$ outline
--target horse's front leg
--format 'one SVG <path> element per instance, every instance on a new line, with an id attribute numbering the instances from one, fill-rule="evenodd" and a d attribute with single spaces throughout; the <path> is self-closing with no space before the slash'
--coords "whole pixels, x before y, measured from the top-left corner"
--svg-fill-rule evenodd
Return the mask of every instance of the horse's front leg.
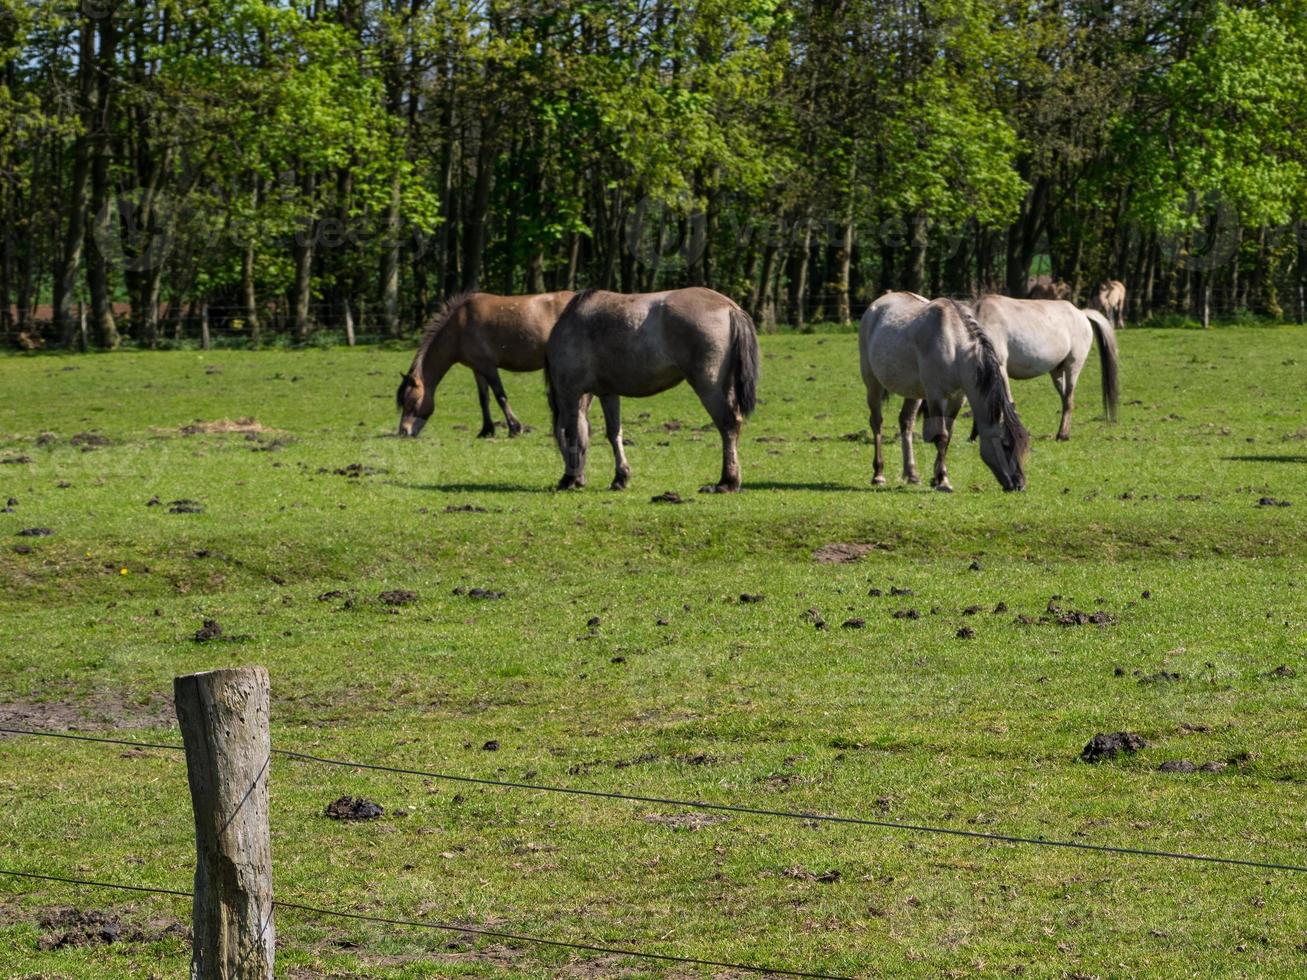
<path id="1" fill-rule="evenodd" d="M 560 490 L 579 489 L 585 485 L 585 468 L 589 437 L 588 409 L 590 402 L 590 396 L 575 394 L 567 395 L 561 392 L 558 396 L 559 412 L 558 426 L 555 434 L 557 443 L 564 460 L 564 474 L 556 487 Z"/>
<path id="2" fill-rule="evenodd" d="M 495 425 L 490 413 L 489 390 L 487 379 L 481 372 L 477 371 L 475 375 L 483 421 L 482 427 L 477 438 L 486 438 L 493 437 L 495 433 Z"/>
<path id="3" fill-rule="evenodd" d="M 600 398 L 602 411 L 604 415 L 606 435 L 613 452 L 615 464 L 615 475 L 610 490 L 623 490 L 628 486 L 631 472 L 625 456 L 623 447 L 619 395 L 605 395 Z"/>
<path id="4" fill-rule="evenodd" d="M 935 444 L 937 452 L 931 486 L 935 489 L 944 492 L 953 492 L 948 478 L 945 461 L 950 438 L 949 403 L 947 399 L 926 399 L 927 415 L 923 428 L 924 440 Z"/>
<path id="5" fill-rule="evenodd" d="M 916 417 L 922 401 L 914 399 L 905 399 L 902 406 L 899 417 L 899 428 L 903 459 L 903 477 L 908 484 L 918 484 L 920 479 L 915 460 L 913 439 Z"/>

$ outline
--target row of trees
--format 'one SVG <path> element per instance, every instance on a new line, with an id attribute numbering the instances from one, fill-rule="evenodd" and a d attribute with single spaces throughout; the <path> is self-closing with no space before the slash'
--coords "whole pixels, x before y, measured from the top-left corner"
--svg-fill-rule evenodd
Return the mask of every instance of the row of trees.
<path id="1" fill-rule="evenodd" d="M 442 297 L 465 288 L 518 292 L 593 285 L 630 291 L 704 283 L 738 298 L 762 321 L 848 320 L 867 297 L 890 286 L 930 293 L 1025 292 L 1031 274 L 1050 272 L 1083 292 L 1106 275 L 1129 282 L 1136 310 L 1197 310 L 1205 301 L 1277 314 L 1297 297 L 1307 255 L 1307 0 L 702 0 L 81 0 L 0 0 L 0 316 L 6 329 L 32 330 L 39 306 L 50 304 L 55 339 L 70 336 L 78 303 L 87 304 L 95 344 L 156 343 L 199 301 L 254 339 L 275 328 L 301 339 L 352 314 L 395 335 L 419 323 Z"/>

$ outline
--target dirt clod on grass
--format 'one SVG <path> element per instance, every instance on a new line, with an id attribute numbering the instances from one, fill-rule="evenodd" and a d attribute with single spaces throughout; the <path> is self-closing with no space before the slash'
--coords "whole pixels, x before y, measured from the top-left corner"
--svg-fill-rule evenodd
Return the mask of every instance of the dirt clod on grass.
<path id="1" fill-rule="evenodd" d="M 443 510 L 444 513 L 488 513 L 487 508 L 477 505 L 469 503 L 458 505 L 447 505 Z"/>
<path id="2" fill-rule="evenodd" d="M 385 471 L 370 466 L 355 462 L 339 468 L 329 471 L 335 475 L 358 479 L 365 476 L 372 476 Z M 320 468 L 318 472 L 323 473 L 329 472 L 326 468 Z"/>
<path id="3" fill-rule="evenodd" d="M 1292 678 L 1296 676 L 1296 671 L 1287 665 L 1280 665 L 1268 673 L 1268 677 L 1279 679 L 1284 678 Z"/>
<path id="4" fill-rule="evenodd" d="M 1140 677 L 1138 683 L 1145 685 L 1150 685 L 1179 682 L 1183 679 L 1180 673 L 1162 670 L 1155 673 Z"/>
<path id="5" fill-rule="evenodd" d="M 919 611 L 913 608 L 897 609 L 892 615 L 894 619 L 919 620 L 921 615 Z"/>
<path id="6" fill-rule="evenodd" d="M 957 630 L 956 635 L 958 639 L 970 639 L 974 638 L 976 634 L 974 629 L 968 626 L 964 626 Z"/>
<path id="7" fill-rule="evenodd" d="M 764 594 L 758 594 L 740 593 L 738 600 L 740 604 L 754 604 L 761 603 L 764 598 Z"/>
<path id="8" fill-rule="evenodd" d="M 339 798 L 326 806 L 324 812 L 327 817 L 338 820 L 349 821 L 359 821 L 376 820 L 383 816 L 385 810 L 380 804 L 362 797 L 357 798 L 347 795 Z"/>
<path id="9" fill-rule="evenodd" d="M 876 545 L 869 543 L 847 543 L 836 542 L 823 545 L 813 551 L 813 559 L 819 564 L 845 564 L 857 562 L 875 549 Z"/>
<path id="10" fill-rule="evenodd" d="M 1261 497 L 1256 504 L 1261 507 L 1286 507 L 1290 506 L 1290 502 L 1285 500 L 1281 500 L 1271 497 Z"/>
<path id="11" fill-rule="evenodd" d="M 866 621 L 864 618 L 856 617 L 845 620 L 840 626 L 844 629 L 863 629 L 866 625 Z"/>
<path id="12" fill-rule="evenodd" d="M 1110 734 L 1096 734 L 1082 750 L 1080 757 L 1085 762 L 1094 763 L 1113 758 L 1120 754 L 1132 754 L 1147 747 L 1148 743 L 1142 736 L 1131 732 L 1121 731 Z"/>
<path id="13" fill-rule="evenodd" d="M 487 740 L 482 746 L 482 751 L 489 751 L 491 752 L 500 750 L 500 744 L 498 740 Z"/>
<path id="14" fill-rule="evenodd" d="M 501 600 L 506 598 L 506 593 L 502 591 L 497 591 L 478 587 L 470 588 L 460 586 L 452 590 L 452 594 L 458 596 L 465 596 L 469 598 L 480 600 Z"/>
<path id="15" fill-rule="evenodd" d="M 657 504 L 661 503 L 672 504 L 682 504 L 691 502 L 681 497 L 676 491 L 667 491 L 651 497 L 651 503 Z"/>
<path id="16" fill-rule="evenodd" d="M 101 448 L 109 446 L 112 444 L 109 439 L 101 434 L 92 432 L 83 432 L 73 435 L 70 439 L 70 444 L 74 446 L 79 446 L 85 448 Z"/>
<path id="17" fill-rule="evenodd" d="M 210 619 L 205 619 L 200 629 L 194 633 L 193 638 L 195 642 L 209 642 L 223 638 L 223 631 L 221 626 L 216 620 Z"/>
<path id="18" fill-rule="evenodd" d="M 643 817 L 645 821 L 667 827 L 676 831 L 696 831 L 725 822 L 727 818 L 723 816 L 697 812 L 674 814 L 648 814 Z"/>
<path id="19" fill-rule="evenodd" d="M 51 536 L 55 533 L 52 529 L 43 527 L 33 527 L 20 530 L 16 533 L 18 537 L 46 537 Z"/>
<path id="20" fill-rule="evenodd" d="M 384 605 L 396 607 L 409 605 L 417 601 L 419 597 L 415 591 L 403 589 L 380 592 L 378 598 Z"/>
<path id="21" fill-rule="evenodd" d="M 168 513 L 175 514 L 201 514 L 204 510 L 203 505 L 197 501 L 185 498 L 174 500 L 169 502 L 168 509 Z"/>

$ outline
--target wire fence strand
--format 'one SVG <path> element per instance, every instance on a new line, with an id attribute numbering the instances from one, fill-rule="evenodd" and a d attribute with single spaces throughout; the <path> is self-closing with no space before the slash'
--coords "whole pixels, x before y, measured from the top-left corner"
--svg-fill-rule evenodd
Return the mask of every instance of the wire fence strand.
<path id="1" fill-rule="evenodd" d="M 290 750 L 273 748 L 272 755 L 300 762 L 420 777 L 450 782 L 555 794 L 626 801 L 745 815 L 868 827 L 920 834 L 948 836 L 1002 843 L 1066 849 L 1094 852 L 1301 873 L 1307 873 L 1307 865 L 1074 841 L 1014 835 L 905 822 L 811 812 L 776 810 L 697 800 L 690 800 L 504 780 L 330 758 Z M 183 750 L 183 745 L 136 742 L 120 739 L 0 727 L 0 733 L 20 734 L 148 748 Z"/>
<path id="2" fill-rule="evenodd" d="M 343 918 L 379 924 L 428 929 L 601 954 L 700 966 L 721 968 L 759 974 L 823 980 L 854 980 L 847 976 L 816 972 L 811 972 L 646 952 L 627 948 L 547 939 L 509 932 L 435 921 L 384 917 L 327 908 L 273 898 L 273 907 L 301 911 L 323 916 Z M 0 868 L 0 874 L 11 877 L 107 889 L 193 898 L 193 892 L 28 872 Z"/>

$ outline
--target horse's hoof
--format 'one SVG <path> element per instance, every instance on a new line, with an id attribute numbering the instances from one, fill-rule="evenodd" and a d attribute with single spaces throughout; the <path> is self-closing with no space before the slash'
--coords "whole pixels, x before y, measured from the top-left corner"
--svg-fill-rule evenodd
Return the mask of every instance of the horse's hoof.
<path id="1" fill-rule="evenodd" d="M 920 476 L 914 472 L 909 474 L 905 474 L 904 478 L 906 483 L 913 485 L 920 484 Z"/>
<path id="2" fill-rule="evenodd" d="M 720 483 L 715 485 L 707 485 L 700 488 L 698 493 L 707 494 L 715 494 L 734 493 L 740 491 L 740 486 L 737 484 Z"/>
<path id="3" fill-rule="evenodd" d="M 628 482 L 624 480 L 618 480 L 616 479 L 610 484 L 609 491 L 624 491 L 628 487 Z"/>
<path id="4" fill-rule="evenodd" d="M 872 477 L 872 484 L 878 486 L 885 485 L 887 481 L 885 476 L 882 474 L 878 474 Z"/>
<path id="5" fill-rule="evenodd" d="M 508 434 L 509 438 L 515 438 L 522 434 L 524 428 L 520 425 L 510 425 L 508 429 Z"/>
<path id="6" fill-rule="evenodd" d="M 566 476 L 559 480 L 556 489 L 559 491 L 564 491 L 581 489 L 585 484 L 581 481 L 574 477 Z"/>
<path id="7" fill-rule="evenodd" d="M 1067 442 L 1070 438 L 1069 434 L 1059 433 L 1056 436 L 1056 441 L 1063 442 Z"/>
<path id="8" fill-rule="evenodd" d="M 936 491 L 947 493 L 952 493 L 953 489 L 951 485 L 946 482 L 942 482 L 933 486 Z"/>
<path id="9" fill-rule="evenodd" d="M 489 438 L 493 438 L 495 434 L 495 430 L 493 426 L 488 428 L 484 428 L 478 433 L 477 438 L 482 439 Z"/>

